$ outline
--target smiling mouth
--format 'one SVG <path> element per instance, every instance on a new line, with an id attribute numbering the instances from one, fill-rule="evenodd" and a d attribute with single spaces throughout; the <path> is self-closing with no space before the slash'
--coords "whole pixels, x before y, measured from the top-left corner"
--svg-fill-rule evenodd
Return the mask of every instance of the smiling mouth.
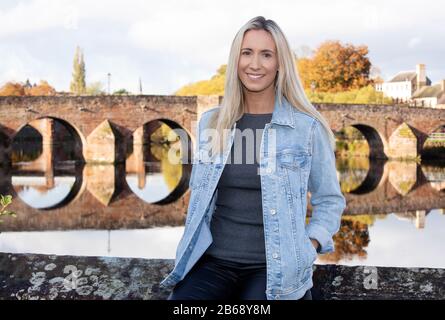
<path id="1" fill-rule="evenodd" d="M 247 73 L 247 76 L 251 79 L 256 80 L 261 78 L 265 76 L 264 75 L 260 75 L 250 74 Z"/>

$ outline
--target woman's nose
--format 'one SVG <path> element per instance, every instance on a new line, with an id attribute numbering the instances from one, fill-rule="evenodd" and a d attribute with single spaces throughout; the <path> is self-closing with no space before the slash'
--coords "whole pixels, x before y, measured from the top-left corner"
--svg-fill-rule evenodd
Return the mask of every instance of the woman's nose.
<path id="1" fill-rule="evenodd" d="M 250 64 L 249 66 L 253 69 L 259 69 L 260 65 L 259 57 L 256 55 L 252 55 L 252 60 L 251 58 Z"/>

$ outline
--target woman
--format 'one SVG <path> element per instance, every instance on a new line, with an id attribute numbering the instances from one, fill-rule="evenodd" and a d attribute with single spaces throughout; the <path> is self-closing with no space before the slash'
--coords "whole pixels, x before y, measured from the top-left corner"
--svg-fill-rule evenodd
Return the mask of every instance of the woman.
<path id="1" fill-rule="evenodd" d="M 241 28 L 233 40 L 226 72 L 225 93 L 222 106 L 213 108 L 203 113 L 199 122 L 196 156 L 190 181 L 191 194 L 183 236 L 178 245 L 174 270 L 162 281 L 161 286 L 174 287 L 168 299 L 174 300 L 203 299 L 232 299 L 253 300 L 276 299 L 311 299 L 312 267 L 318 253 L 325 253 L 334 251 L 332 236 L 338 231 L 341 215 L 346 205 L 345 199 L 340 190 L 335 167 L 335 138 L 326 121 L 307 99 L 297 73 L 293 54 L 283 33 L 274 21 L 257 16 Z M 312 217 L 306 226 L 306 199 L 308 190 L 311 194 Z"/>

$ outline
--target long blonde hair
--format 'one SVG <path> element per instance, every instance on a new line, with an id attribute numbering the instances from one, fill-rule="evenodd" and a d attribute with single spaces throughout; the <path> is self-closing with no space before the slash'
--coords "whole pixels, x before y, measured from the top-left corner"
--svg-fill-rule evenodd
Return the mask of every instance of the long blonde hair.
<path id="1" fill-rule="evenodd" d="M 318 119 L 328 134 L 331 146 L 335 151 L 335 136 L 326 120 L 315 108 L 308 99 L 303 88 L 297 71 L 296 58 L 284 34 L 278 25 L 272 20 L 267 20 L 261 15 L 250 20 L 237 32 L 231 46 L 229 58 L 226 71 L 225 90 L 221 108 L 217 108 L 217 112 L 214 112 L 209 121 L 209 128 L 216 129 L 219 137 L 212 140 L 212 150 L 222 153 L 225 143 L 219 143 L 225 141 L 229 137 L 225 136 L 244 112 L 244 99 L 243 95 L 242 84 L 238 76 L 238 64 L 242 42 L 245 33 L 250 30 L 265 30 L 271 34 L 276 44 L 278 60 L 278 65 L 279 71 L 275 81 L 275 89 L 278 96 L 278 100 L 281 105 L 283 95 L 291 105 L 300 111 L 310 115 Z"/>

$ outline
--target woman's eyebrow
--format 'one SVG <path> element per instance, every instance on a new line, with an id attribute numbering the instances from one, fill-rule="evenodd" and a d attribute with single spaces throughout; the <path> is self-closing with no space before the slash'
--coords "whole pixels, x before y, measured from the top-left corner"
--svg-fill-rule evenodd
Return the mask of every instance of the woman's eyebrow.
<path id="1" fill-rule="evenodd" d="M 259 52 L 267 52 L 276 53 L 272 50 L 268 49 L 264 49 Z M 243 48 L 240 50 L 248 50 L 253 51 L 253 49 L 249 48 Z"/>

